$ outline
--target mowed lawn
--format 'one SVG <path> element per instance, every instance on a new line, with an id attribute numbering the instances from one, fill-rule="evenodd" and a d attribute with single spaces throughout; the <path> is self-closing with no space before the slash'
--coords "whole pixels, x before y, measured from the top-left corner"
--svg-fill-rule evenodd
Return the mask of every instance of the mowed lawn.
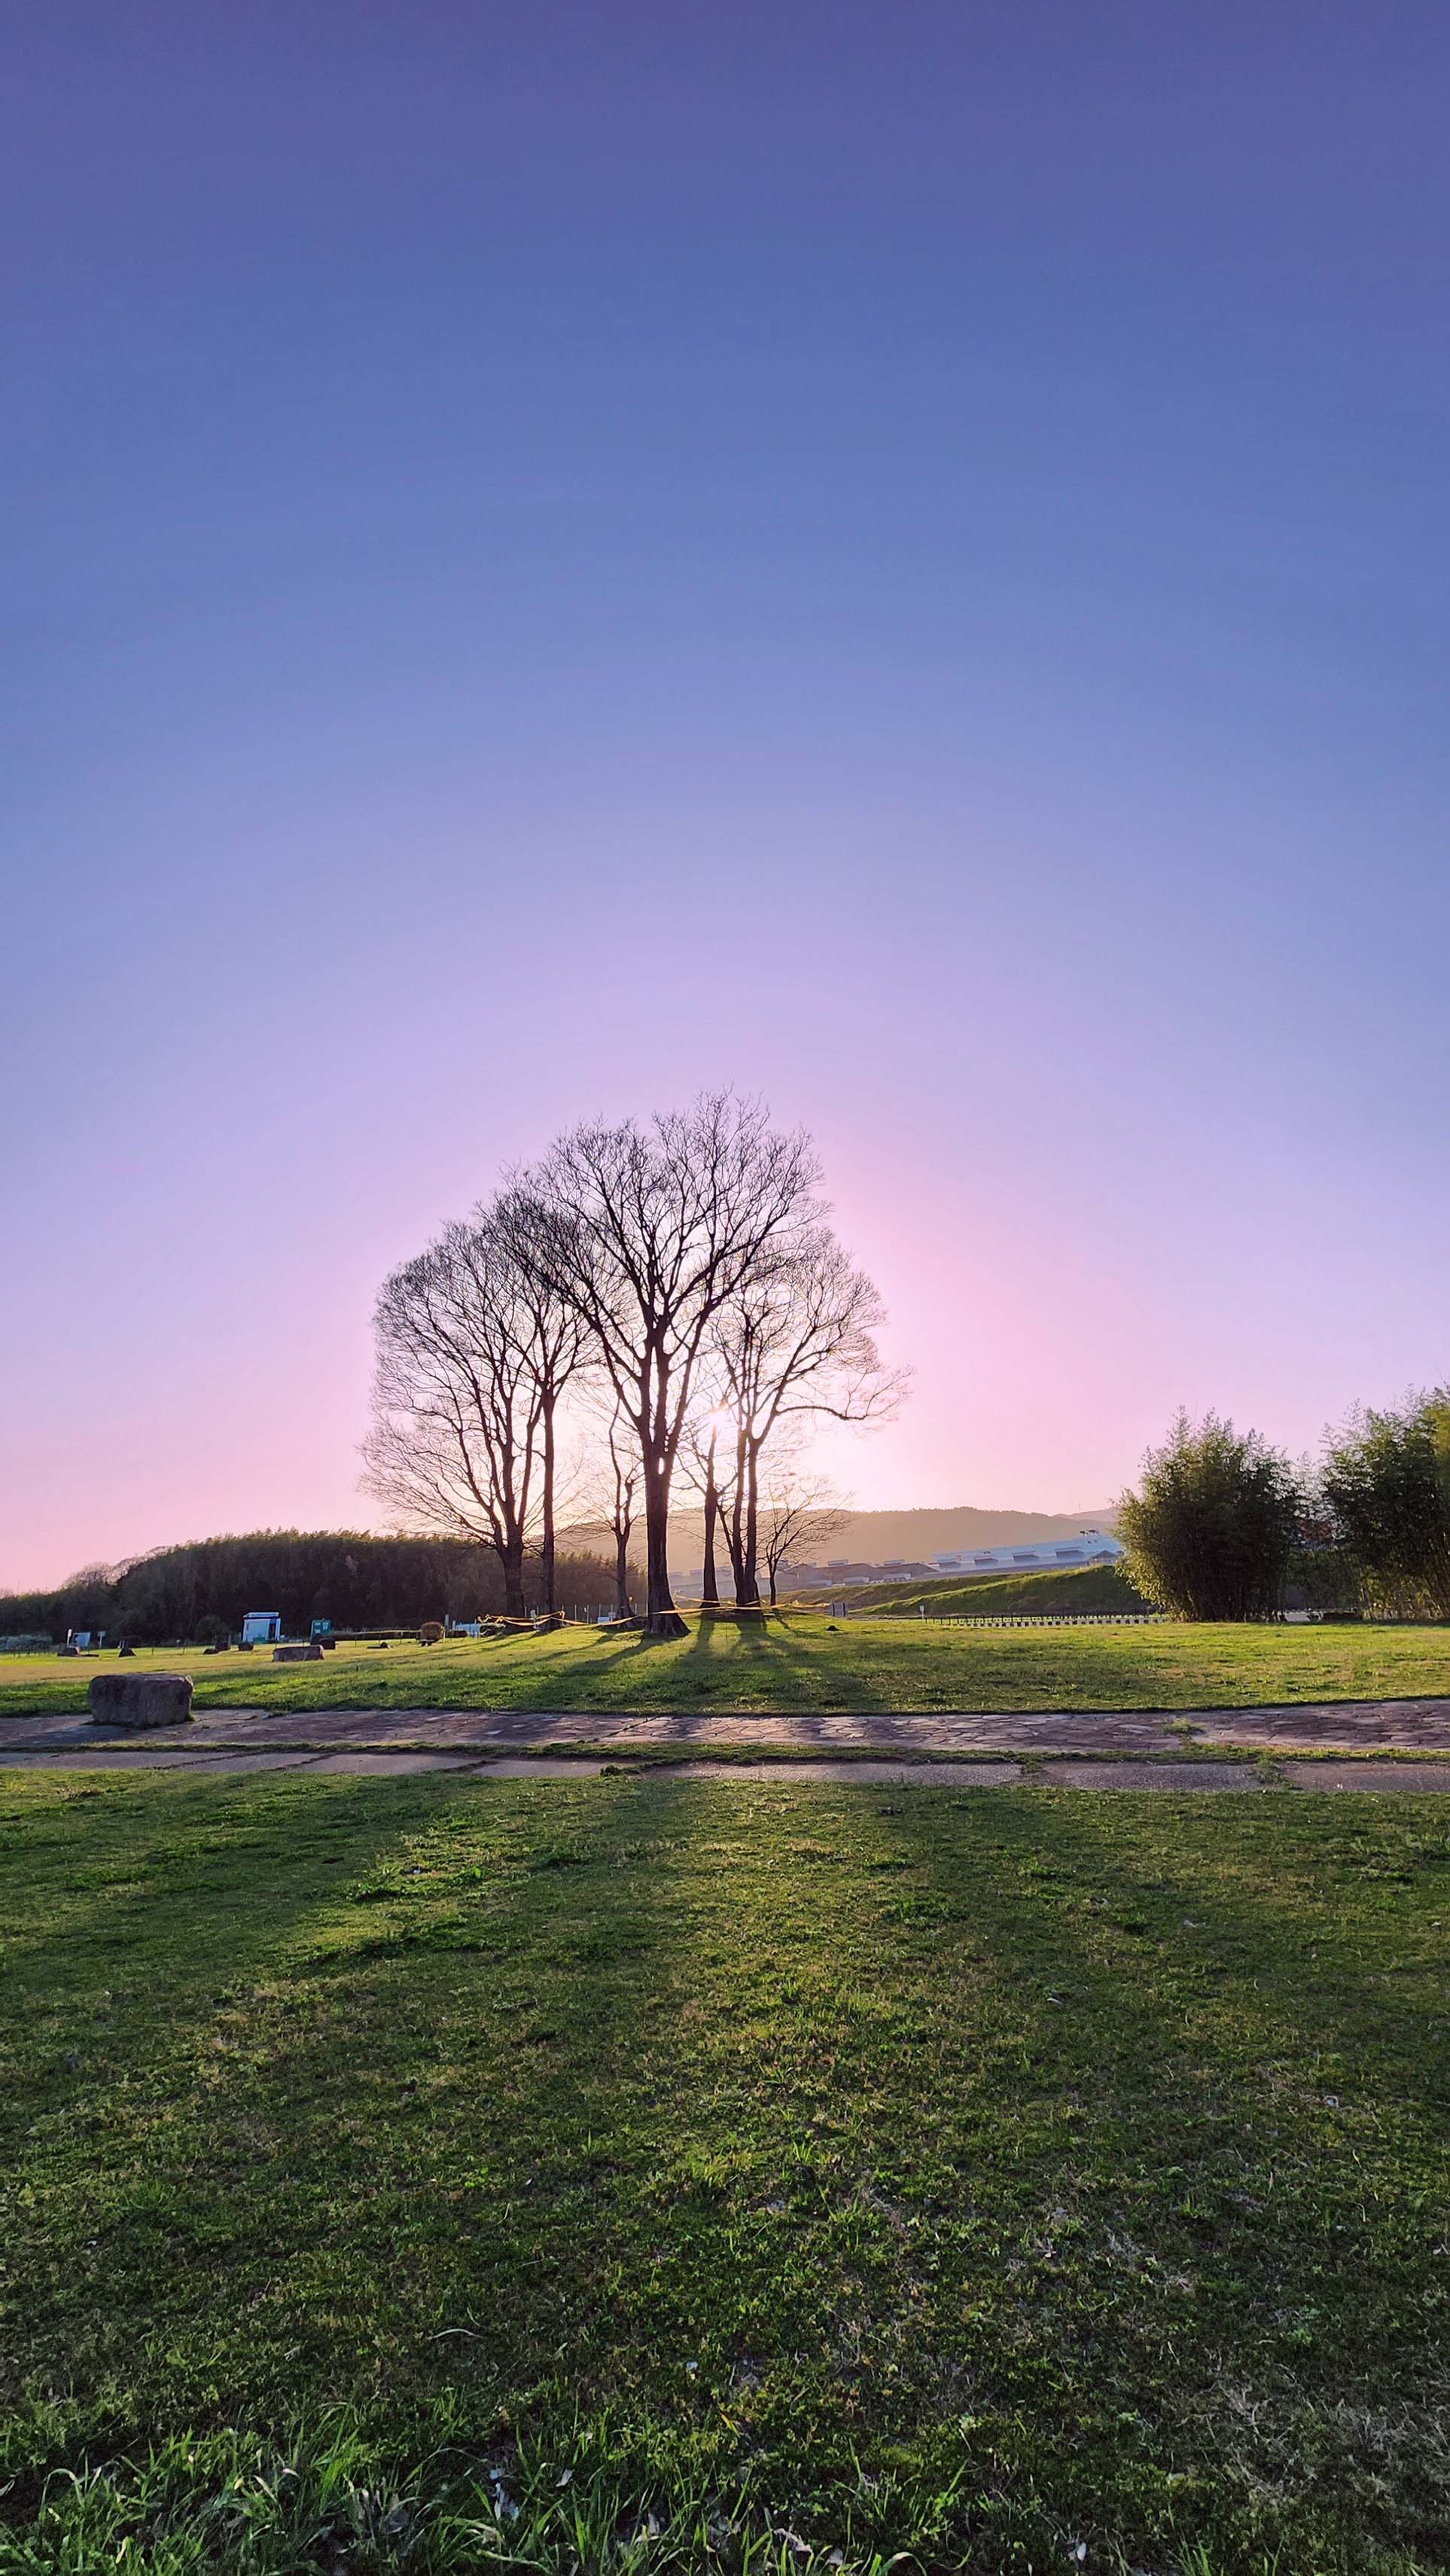
<path id="1" fill-rule="evenodd" d="M 581 1782 L 14 1774 L 0 1783 L 0 2370 L 0 2570 L 346 2570 L 876 2568 L 904 2549 L 926 2570 L 1135 2569 L 1162 2576 L 1404 2576 L 1449 2564 L 1450 1820 L 1443 1801 L 828 1788 L 614 1776 Z"/>
<path id="2" fill-rule="evenodd" d="M 317 1664 L 273 1665 L 267 1650 L 207 1657 L 194 1650 L 146 1652 L 133 1665 L 192 1671 L 198 1708 L 261 1706 L 269 1711 L 348 1707 L 511 1708 L 566 1711 L 718 1708 L 753 1713 L 795 1709 L 881 1711 L 1185 1708 L 1450 1693 L 1450 1627 L 1180 1625 L 975 1629 L 882 1618 L 834 1626 L 825 1618 L 793 1614 L 755 1627 L 693 1622 L 687 1638 L 667 1643 L 570 1626 L 549 1634 L 378 1649 L 343 1644 Z M 110 1653 L 97 1658 L 0 1656 L 0 1717 L 83 1710 L 90 1674 L 116 1665 Z"/>

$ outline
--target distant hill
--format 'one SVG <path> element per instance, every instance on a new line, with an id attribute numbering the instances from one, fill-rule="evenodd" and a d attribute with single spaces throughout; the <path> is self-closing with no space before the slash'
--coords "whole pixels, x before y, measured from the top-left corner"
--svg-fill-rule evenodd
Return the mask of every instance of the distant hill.
<path id="1" fill-rule="evenodd" d="M 880 1564 L 895 1559 L 916 1563 L 951 1550 L 1068 1538 L 1085 1528 L 1109 1529 L 1112 1525 L 1111 1507 L 1054 1514 L 959 1506 L 882 1511 L 853 1511 L 821 1551 L 828 1557 Z M 703 1552 L 703 1521 L 698 1511 L 671 1515 L 670 1563 L 680 1569 L 698 1566 Z M 581 1524 L 561 1534 L 561 1542 L 598 1549 L 607 1535 L 595 1524 Z"/>

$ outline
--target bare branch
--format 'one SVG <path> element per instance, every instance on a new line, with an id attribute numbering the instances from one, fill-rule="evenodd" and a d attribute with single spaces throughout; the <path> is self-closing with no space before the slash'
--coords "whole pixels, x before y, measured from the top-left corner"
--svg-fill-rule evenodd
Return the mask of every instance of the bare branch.
<path id="1" fill-rule="evenodd" d="M 885 1315 L 870 1278 L 853 1265 L 829 1227 L 818 1222 L 801 1233 L 766 1270 L 722 1303 L 712 1325 L 711 1348 L 723 1375 L 735 1424 L 735 1470 L 728 1533 L 736 1574 L 738 1602 L 751 1605 L 758 1601 L 759 1501 L 762 1454 L 773 1439 L 793 1436 L 815 1418 L 867 1424 L 887 1419 L 905 1394 L 906 1373 L 885 1370 L 874 1337 Z"/>
<path id="2" fill-rule="evenodd" d="M 848 1506 L 825 1481 L 806 1478 L 788 1464 L 760 1505 L 760 1553 L 767 1570 L 770 1605 L 777 1606 L 779 1573 L 796 1548 L 818 1547 L 844 1528 L 852 1516 Z"/>

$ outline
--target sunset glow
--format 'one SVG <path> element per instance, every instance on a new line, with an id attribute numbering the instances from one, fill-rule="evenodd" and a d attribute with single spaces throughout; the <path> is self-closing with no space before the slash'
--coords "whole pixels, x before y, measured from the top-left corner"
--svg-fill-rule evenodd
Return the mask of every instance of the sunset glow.
<path id="1" fill-rule="evenodd" d="M 1428 12 L 917 11 L 793 8 L 679 14 L 610 7 L 365 13 L 62 9 L 11 22 L 7 182 L 24 248 L 11 314 L 4 1098 L 8 1106 L 0 1580 L 17 1585 L 213 1530 L 358 1523 L 372 1297 L 382 1276 L 575 1118 L 649 1111 L 731 1082 L 816 1135 L 841 1237 L 880 1284 L 914 1393 L 889 1428 L 822 1439 L 821 1464 L 862 1506 L 965 1502 L 1069 1511 L 1108 1503 L 1176 1406 L 1217 1407 L 1298 1451 L 1348 1405 L 1446 1374 L 1444 552 L 1442 18 Z"/>

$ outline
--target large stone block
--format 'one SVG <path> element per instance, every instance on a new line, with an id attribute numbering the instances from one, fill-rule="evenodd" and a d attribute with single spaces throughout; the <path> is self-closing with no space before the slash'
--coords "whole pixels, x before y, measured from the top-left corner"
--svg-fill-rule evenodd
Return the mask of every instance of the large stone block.
<path id="1" fill-rule="evenodd" d="M 145 1671 L 134 1674 L 107 1672 L 92 1677 L 88 1690 L 89 1715 L 92 1723 L 130 1729 L 160 1728 L 192 1720 L 193 1683 L 188 1675 Z"/>
<path id="2" fill-rule="evenodd" d="M 321 1644 L 314 1642 L 275 1646 L 272 1651 L 272 1661 L 279 1663 L 291 1663 L 323 1659 Z"/>

